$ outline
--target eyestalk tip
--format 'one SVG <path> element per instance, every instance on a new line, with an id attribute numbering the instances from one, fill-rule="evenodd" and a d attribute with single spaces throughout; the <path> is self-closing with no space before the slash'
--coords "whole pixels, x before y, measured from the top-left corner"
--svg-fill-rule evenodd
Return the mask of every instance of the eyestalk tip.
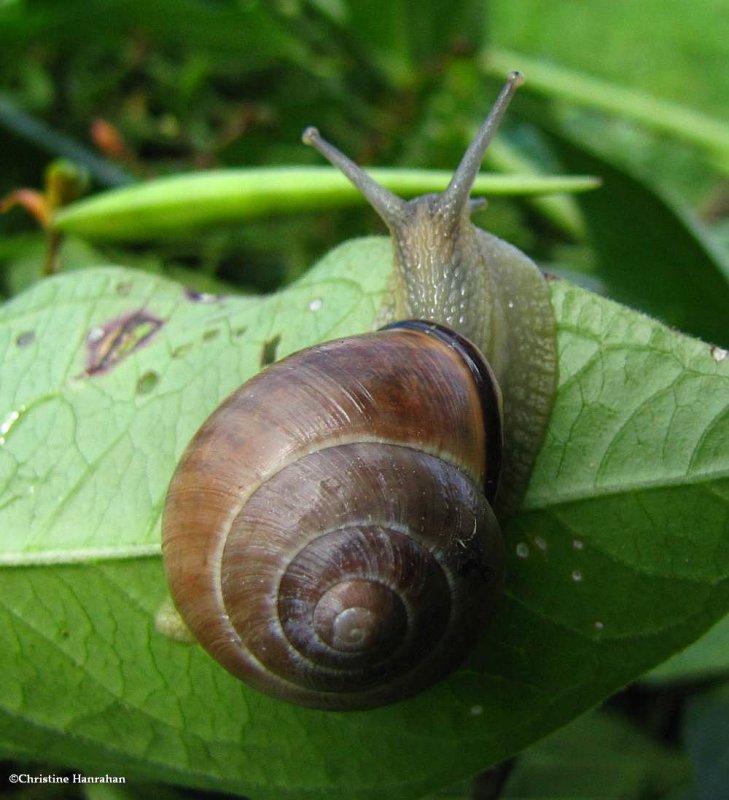
<path id="1" fill-rule="evenodd" d="M 525 77 L 522 72 L 516 71 L 511 71 L 507 77 L 507 81 L 515 90 L 521 86 L 525 83 Z"/>
<path id="2" fill-rule="evenodd" d="M 318 129 L 312 126 L 308 126 L 303 132 L 301 137 L 303 143 L 310 146 L 314 146 L 316 142 L 320 139 L 320 135 Z"/>

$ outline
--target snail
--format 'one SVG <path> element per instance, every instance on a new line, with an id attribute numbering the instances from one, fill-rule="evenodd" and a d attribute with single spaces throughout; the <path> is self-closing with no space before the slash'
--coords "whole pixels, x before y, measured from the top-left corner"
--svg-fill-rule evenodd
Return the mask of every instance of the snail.
<path id="1" fill-rule="evenodd" d="M 486 148 L 522 76 L 512 72 L 445 192 L 404 201 L 371 180 L 362 170 L 309 127 L 302 136 L 351 180 L 385 221 L 392 234 L 395 267 L 381 330 L 321 344 L 282 359 L 240 386 L 204 423 L 183 455 L 170 485 L 163 516 L 163 557 L 172 597 L 183 619 L 210 654 L 236 676 L 263 692 L 296 704 L 332 710 L 366 709 L 394 702 L 424 690 L 460 664 L 494 612 L 504 581 L 504 547 L 498 521 L 518 509 L 548 422 L 556 383 L 555 324 L 545 277 L 524 253 L 472 225 L 470 191 Z"/>

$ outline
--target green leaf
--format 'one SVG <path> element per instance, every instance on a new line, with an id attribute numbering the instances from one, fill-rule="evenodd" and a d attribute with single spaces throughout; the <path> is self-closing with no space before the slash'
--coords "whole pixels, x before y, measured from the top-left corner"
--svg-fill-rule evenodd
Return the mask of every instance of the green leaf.
<path id="1" fill-rule="evenodd" d="M 447 5 L 436 3 L 421 3 L 416 6 L 406 0 L 359 0 L 343 4 L 342 18 L 346 25 L 344 35 L 349 38 L 397 85 L 410 88 L 429 67 L 432 61 L 442 57 L 443 53 L 466 47 L 477 48 L 481 45 L 485 29 L 484 19 L 486 11 L 484 4 L 475 0 L 455 0 Z"/>
<path id="2" fill-rule="evenodd" d="M 681 105 L 662 100 L 637 89 L 629 89 L 621 85 L 596 78 L 585 73 L 566 69 L 533 59 L 521 53 L 495 48 L 487 52 L 487 65 L 491 71 L 502 74 L 518 65 L 528 76 L 528 89 L 546 93 L 554 97 L 619 115 L 623 119 L 634 119 L 655 130 L 702 147 L 719 156 L 719 165 L 729 156 L 729 133 L 723 121 Z"/>
<path id="3" fill-rule="evenodd" d="M 600 277 L 611 297 L 645 311 L 686 332 L 725 346 L 729 345 L 727 326 L 727 309 L 729 305 L 729 258 L 713 244 L 689 216 L 627 170 L 602 158 L 587 145 L 550 131 L 547 135 L 567 169 L 587 170 L 602 177 L 601 190 L 577 197 L 594 248 Z"/>
<path id="4" fill-rule="evenodd" d="M 546 4 L 537 0 L 497 0 L 489 5 L 491 42 L 495 45 L 539 57 L 547 64 L 577 71 L 679 103 L 723 117 L 729 97 L 729 79 L 726 72 L 726 40 L 727 8 L 722 0 L 696 0 L 689 16 L 682 0 L 644 0 L 640 4 L 627 0 L 614 0 L 608 3 L 585 3 L 580 0 L 564 0 L 558 4 Z M 507 64 L 506 69 L 517 68 L 512 64 Z M 575 91 L 581 86 L 578 80 Z"/>
<path id="5" fill-rule="evenodd" d="M 696 642 L 685 650 L 679 652 L 644 676 L 643 680 L 652 683 L 669 683 L 707 680 L 723 674 L 729 674 L 729 616 L 726 616 L 714 626 Z"/>
<path id="6" fill-rule="evenodd" d="M 0 600 L 0 648 L 8 655 L 0 688 L 0 747 L 6 753 L 226 791 L 255 797 L 414 798 L 484 769 L 562 725 L 698 636 L 729 609 L 729 361 L 723 352 L 686 338 L 637 313 L 557 280 L 550 285 L 559 324 L 560 384 L 553 419 L 523 510 L 507 527 L 508 587 L 496 622 L 464 667 L 431 690 L 404 703 L 362 713 L 328 713 L 287 706 L 247 688 L 215 665 L 201 649 L 174 642 L 155 632 L 154 615 L 166 594 L 159 552 L 159 516 L 172 467 L 195 429 L 225 395 L 266 361 L 317 341 L 371 328 L 389 270 L 388 240 L 366 239 L 341 246 L 289 290 L 261 299 L 191 295 L 172 282 L 121 268 L 90 270 L 43 281 L 2 308 L 0 328 L 3 368 L 0 402 L 0 522 L 3 570 Z"/>
<path id="7" fill-rule="evenodd" d="M 729 782 L 729 688 L 725 685 L 718 690 L 693 699 L 688 704 L 683 732 L 686 745 L 694 770 L 695 797 L 700 798 L 720 798 L 724 796 Z"/>
<path id="8" fill-rule="evenodd" d="M 327 167 L 285 167 L 218 170 L 169 177 L 104 193 L 69 205 L 54 216 L 53 223 L 58 230 L 92 239 L 115 240 L 140 240 L 184 232 L 214 225 L 233 224 L 278 212 L 306 211 L 365 204 L 365 199 L 338 170 Z M 583 176 L 485 176 L 479 176 L 474 185 L 474 194 L 536 194 L 583 191 L 596 188 L 597 179 Z M 452 176 L 452 172 L 381 168 L 368 171 L 374 179 L 396 193 L 408 197 L 445 189 Z"/>
<path id="9" fill-rule="evenodd" d="M 244 7 L 228 3 L 210 5 L 189 0 L 159 0 L 152 4 L 114 0 L 103 2 L 84 0 L 68 0 L 62 7 L 53 8 L 51 14 L 41 7 L 34 14 L 24 13 L 0 26 L 0 44 L 9 57 L 22 57 L 33 42 L 47 41 L 73 54 L 77 50 L 87 54 L 95 46 L 121 42 L 129 31 L 143 31 L 151 47 L 162 52 L 171 45 L 188 50 L 209 50 L 218 59 L 234 65 L 238 71 L 266 68 L 283 61 L 296 62 L 304 56 L 304 48 L 295 35 L 287 32 L 268 9 L 254 4 Z"/>
<path id="10" fill-rule="evenodd" d="M 501 800 L 603 800 L 615 798 L 622 800 L 644 800 L 649 797 L 666 797 L 668 791 L 687 783 L 692 776 L 687 758 L 673 749 L 660 745 L 631 726 L 628 721 L 609 711 L 597 710 L 588 713 L 528 748 L 512 762 L 506 762 L 492 771 L 478 775 L 474 781 L 462 782 L 428 796 L 428 800 L 470 800 L 482 797 L 497 797 Z M 494 791 L 494 786 L 502 786 L 498 796 Z"/>
<path id="11" fill-rule="evenodd" d="M 500 796 L 504 800 L 571 798 L 603 800 L 610 797 L 625 800 L 642 800 L 647 797 L 664 797 L 667 791 L 688 781 L 691 773 L 686 759 L 670 749 L 658 745 L 615 715 L 603 712 L 593 712 L 584 716 L 530 748 L 521 755 Z"/>

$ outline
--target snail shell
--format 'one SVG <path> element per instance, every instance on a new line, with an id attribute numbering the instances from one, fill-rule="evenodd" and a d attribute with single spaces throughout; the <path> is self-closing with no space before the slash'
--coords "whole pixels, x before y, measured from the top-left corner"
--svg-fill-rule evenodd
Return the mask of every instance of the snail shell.
<path id="1" fill-rule="evenodd" d="M 380 319 L 396 323 L 382 331 L 327 343 L 293 355 L 245 383 L 208 419 L 185 452 L 172 481 L 163 518 L 163 551 L 172 597 L 186 623 L 208 651 L 232 673 L 265 692 L 294 703 L 330 709 L 369 708 L 413 695 L 455 668 L 483 628 L 503 584 L 503 547 L 496 518 L 515 512 L 521 502 L 549 420 L 557 379 L 555 323 L 546 282 L 535 264 L 515 248 L 471 224 L 470 190 L 485 150 L 522 76 L 512 73 L 445 191 L 405 202 L 382 187 L 311 128 L 303 136 L 356 185 L 390 228 L 393 244 L 393 280 Z"/>
<path id="2" fill-rule="evenodd" d="M 235 391 L 204 424 L 189 446 L 173 478 L 163 519 L 163 550 L 170 589 L 178 609 L 203 646 L 229 671 L 261 690 L 294 703 L 330 709 L 369 708 L 414 694 L 443 676 L 460 661 L 492 612 L 503 582 L 502 540 L 490 503 L 497 487 L 501 449 L 499 394 L 489 368 L 473 345 L 447 329 L 421 322 L 404 322 L 379 332 L 330 342 L 299 352 L 268 368 Z"/>

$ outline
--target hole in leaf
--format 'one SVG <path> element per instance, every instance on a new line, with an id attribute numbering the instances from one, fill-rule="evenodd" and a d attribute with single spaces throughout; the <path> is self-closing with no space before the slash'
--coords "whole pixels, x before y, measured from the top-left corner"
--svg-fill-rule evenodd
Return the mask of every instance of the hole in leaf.
<path id="1" fill-rule="evenodd" d="M 179 358 L 186 354 L 192 347 L 192 343 L 186 343 L 181 345 L 180 345 L 173 350 L 171 354 L 173 358 Z"/>
<path id="2" fill-rule="evenodd" d="M 264 367 L 271 364 L 276 361 L 277 355 L 277 349 L 281 340 L 281 335 L 279 334 L 264 342 L 261 352 L 260 361 L 260 366 Z"/>
<path id="3" fill-rule="evenodd" d="M 160 375 L 154 371 L 147 371 L 137 380 L 136 390 L 137 394 L 146 395 L 150 393 L 155 387 L 159 381 Z"/>

